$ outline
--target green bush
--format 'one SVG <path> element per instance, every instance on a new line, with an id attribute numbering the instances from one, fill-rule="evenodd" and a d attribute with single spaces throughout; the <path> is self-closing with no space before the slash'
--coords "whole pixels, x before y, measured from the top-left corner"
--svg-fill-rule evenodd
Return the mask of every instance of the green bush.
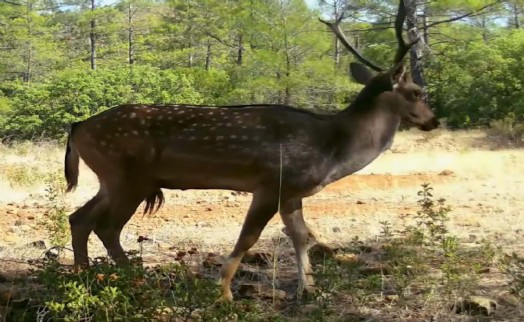
<path id="1" fill-rule="evenodd" d="M 150 67 L 134 68 L 133 73 L 126 69 L 83 71 L 76 70 L 59 72 L 47 81 L 43 83 L 27 84 L 20 82 L 4 83 L 0 90 L 8 97 L 8 102 L 0 101 L 4 107 L 0 109 L 0 136 L 23 139 L 41 136 L 56 138 L 64 136 L 70 123 L 84 119 L 110 107 L 125 103 L 202 103 L 202 96 L 195 90 L 192 76 L 181 72 L 166 70 L 161 70 Z"/>
<path id="2" fill-rule="evenodd" d="M 524 30 L 515 30 L 499 37 L 489 42 L 471 42 L 460 46 L 455 43 L 443 46 L 438 50 L 447 54 L 435 57 L 429 64 L 427 72 L 430 91 L 431 105 L 437 109 L 440 116 L 447 117 L 448 124 L 452 127 L 467 127 L 473 125 L 479 125 L 488 126 L 492 120 L 503 120 L 510 112 L 518 116 L 517 121 L 521 121 L 524 114 L 524 75 L 521 71 L 522 58 L 524 54 Z"/>

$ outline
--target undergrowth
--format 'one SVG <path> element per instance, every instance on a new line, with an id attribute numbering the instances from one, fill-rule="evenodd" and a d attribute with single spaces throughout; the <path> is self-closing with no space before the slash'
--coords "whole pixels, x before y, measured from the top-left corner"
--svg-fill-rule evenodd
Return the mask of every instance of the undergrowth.
<path id="1" fill-rule="evenodd" d="M 33 262 L 31 295 L 29 304 L 22 309 L 11 310 L 8 321 L 289 321 L 336 321 L 385 320 L 402 312 L 409 312 L 409 317 L 422 320 L 434 317 L 437 311 L 440 317 L 454 314 L 452 304 L 471 295 L 477 295 L 482 275 L 497 267 L 508 277 L 510 292 L 521 299 L 524 295 L 524 260 L 516 255 L 499 256 L 502 251 L 484 239 L 472 245 L 463 243 L 447 229 L 451 208 L 443 198 L 435 198 L 433 188 L 425 183 L 418 193 L 418 210 L 412 223 L 396 230 L 387 220 L 381 223 L 381 233 L 372 240 L 362 240 L 356 237 L 344 247 L 327 252 L 312 252 L 317 291 L 298 300 L 289 294 L 279 306 L 263 298 L 237 299 L 231 303 L 218 302 L 220 291 L 216 279 L 218 271 L 204 276 L 181 261 L 163 266 L 147 267 L 142 264 L 142 251 L 131 254 L 133 265 L 120 269 L 106 259 L 97 259 L 91 267 L 78 273 L 59 263 L 56 259 L 48 258 Z M 60 194 L 51 183 L 47 197 L 51 204 L 60 198 Z M 64 210 L 58 201 L 50 210 L 58 218 L 63 218 Z M 65 227 L 62 222 L 47 228 L 59 236 Z M 479 314 L 472 311 L 462 310 L 460 314 Z M 57 239 L 56 244 L 62 243 L 62 239 Z"/>

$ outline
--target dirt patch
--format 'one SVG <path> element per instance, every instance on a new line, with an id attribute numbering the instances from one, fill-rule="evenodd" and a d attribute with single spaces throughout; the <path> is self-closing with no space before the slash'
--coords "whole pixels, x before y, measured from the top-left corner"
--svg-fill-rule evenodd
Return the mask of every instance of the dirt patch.
<path id="1" fill-rule="evenodd" d="M 421 184 L 426 183 L 439 184 L 453 180 L 453 172 L 449 170 L 446 170 L 440 173 L 419 173 L 403 175 L 379 174 L 370 174 L 352 175 L 333 183 L 326 187 L 326 190 L 331 192 L 340 191 L 378 190 L 387 190 L 391 191 L 391 189 L 420 186 Z"/>

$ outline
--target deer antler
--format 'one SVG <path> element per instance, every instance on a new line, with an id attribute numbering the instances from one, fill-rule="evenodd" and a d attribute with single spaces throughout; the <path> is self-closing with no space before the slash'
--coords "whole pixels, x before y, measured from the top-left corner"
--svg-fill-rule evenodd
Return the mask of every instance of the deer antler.
<path id="1" fill-rule="evenodd" d="M 339 18 L 334 22 L 328 22 L 320 18 L 319 17 L 319 21 L 325 24 L 330 28 L 345 47 L 359 60 L 364 64 L 374 70 L 378 72 L 384 71 L 384 68 L 381 67 L 362 56 L 349 42 L 340 28 L 340 24 L 344 17 L 344 14 L 341 14 Z"/>
<path id="2" fill-rule="evenodd" d="M 404 0 L 400 0 L 398 10 L 395 21 L 395 34 L 397 39 L 398 45 L 397 51 L 395 55 L 394 62 L 394 66 L 398 66 L 402 61 L 404 57 L 415 44 L 419 41 L 420 37 L 416 39 L 408 44 L 407 45 L 402 35 L 403 29 L 403 25 L 407 14 L 405 5 Z"/>
<path id="3" fill-rule="evenodd" d="M 404 22 L 406 17 L 406 8 L 403 0 L 400 0 L 398 10 L 395 21 L 395 32 L 398 44 L 397 52 L 396 52 L 394 60 L 394 68 L 397 68 L 401 63 L 405 55 L 409 52 L 410 48 L 418 42 L 419 38 L 407 45 L 402 35 Z M 351 45 L 340 28 L 340 24 L 344 17 L 344 13 L 334 22 L 328 22 L 320 18 L 319 21 L 325 24 L 330 28 L 345 47 L 361 62 L 365 65 L 378 72 L 384 71 L 385 69 L 370 61 L 364 57 Z"/>

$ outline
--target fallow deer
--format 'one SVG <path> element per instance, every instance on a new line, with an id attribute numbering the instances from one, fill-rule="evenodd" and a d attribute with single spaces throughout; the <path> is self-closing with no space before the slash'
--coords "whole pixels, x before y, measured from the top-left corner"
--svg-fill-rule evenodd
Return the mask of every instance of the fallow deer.
<path id="1" fill-rule="evenodd" d="M 145 200 L 145 212 L 154 212 L 162 205 L 164 198 L 161 189 L 226 189 L 253 193 L 253 198 L 236 245 L 221 270 L 222 298 L 232 300 L 230 283 L 244 254 L 254 245 L 269 220 L 279 212 L 293 243 L 296 255 L 300 290 L 315 286 L 306 247 L 308 234 L 302 211 L 302 199 L 315 194 L 327 185 L 365 167 L 390 146 L 401 121 L 428 132 L 438 127 L 439 123 L 431 109 L 421 98 L 421 88 L 411 81 L 402 64 L 403 58 L 413 44 L 406 44 L 401 36 L 405 15 L 404 3 L 400 1 L 395 26 L 398 43 L 398 49 L 391 69 L 374 76 L 361 64 L 351 63 L 351 73 L 356 80 L 365 85 L 349 107 L 335 114 L 320 114 L 289 106 L 271 105 L 215 106 L 129 104 L 117 106 L 72 125 L 65 156 L 65 174 L 69 192 L 77 185 L 80 157 L 97 176 L 100 183 L 98 194 L 69 216 L 76 267 L 88 265 L 88 237 L 93 230 L 118 265 L 129 263 L 120 242 L 121 231 L 141 203 Z M 366 60 L 350 45 L 339 28 L 340 19 L 334 23 L 322 22 L 328 25 L 351 52 L 356 53 L 359 60 L 376 70 L 383 70 Z"/>

